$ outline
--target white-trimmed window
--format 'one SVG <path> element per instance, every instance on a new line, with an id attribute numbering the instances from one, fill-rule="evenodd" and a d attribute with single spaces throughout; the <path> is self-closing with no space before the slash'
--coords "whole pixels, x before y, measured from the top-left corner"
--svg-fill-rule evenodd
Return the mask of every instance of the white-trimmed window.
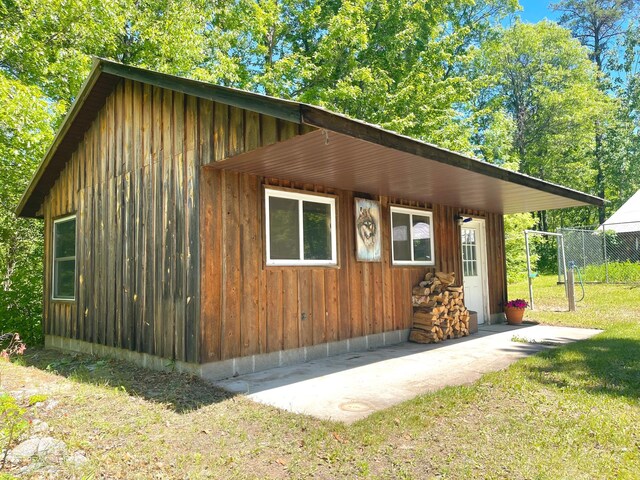
<path id="1" fill-rule="evenodd" d="M 337 265 L 335 198 L 326 196 L 306 194 L 288 191 L 269 189 L 265 189 L 266 235 L 266 265 Z"/>
<path id="2" fill-rule="evenodd" d="M 433 217 L 432 212 L 398 207 L 391 207 L 392 260 L 394 265 L 434 265 Z"/>
<path id="3" fill-rule="evenodd" d="M 52 298 L 55 300 L 75 300 L 75 273 L 76 261 L 75 255 L 76 249 L 76 216 L 74 215 L 55 220 L 53 226 L 53 261 Z"/>

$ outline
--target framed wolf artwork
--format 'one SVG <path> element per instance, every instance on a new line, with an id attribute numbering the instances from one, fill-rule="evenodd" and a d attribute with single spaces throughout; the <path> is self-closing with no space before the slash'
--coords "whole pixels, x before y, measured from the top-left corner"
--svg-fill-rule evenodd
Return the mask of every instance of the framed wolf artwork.
<path id="1" fill-rule="evenodd" d="M 381 261 L 381 257 L 380 204 L 376 201 L 365 199 L 355 198 L 356 256 L 356 261 L 373 262 L 377 262 Z"/>

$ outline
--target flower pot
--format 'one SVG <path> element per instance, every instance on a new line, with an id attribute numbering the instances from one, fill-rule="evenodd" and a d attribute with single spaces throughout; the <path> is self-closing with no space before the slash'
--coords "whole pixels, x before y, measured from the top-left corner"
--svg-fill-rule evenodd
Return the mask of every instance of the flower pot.
<path id="1" fill-rule="evenodd" d="M 522 324 L 524 314 L 525 310 L 524 308 L 509 307 L 505 307 L 504 310 L 507 320 L 508 324 L 513 325 L 517 325 Z"/>

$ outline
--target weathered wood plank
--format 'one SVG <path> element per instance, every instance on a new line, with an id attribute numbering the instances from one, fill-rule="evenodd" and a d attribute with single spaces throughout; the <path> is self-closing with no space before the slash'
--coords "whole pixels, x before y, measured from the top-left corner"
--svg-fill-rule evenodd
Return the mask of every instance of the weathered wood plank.
<path id="1" fill-rule="evenodd" d="M 282 272 L 282 291 L 280 299 L 283 305 L 283 343 L 284 349 L 297 348 L 301 346 L 299 340 L 300 313 L 298 309 L 298 270 L 284 269 Z"/>
<path id="2" fill-rule="evenodd" d="M 244 147 L 246 151 L 250 151 L 259 147 L 261 139 L 260 136 L 260 116 L 258 113 L 250 111 L 244 111 L 245 118 L 244 119 Z"/>
<path id="3" fill-rule="evenodd" d="M 126 203 L 125 193 L 124 176 L 122 174 L 114 178 L 115 188 L 115 217 L 113 220 L 112 230 L 115 247 L 112 252 L 111 261 L 115 263 L 115 279 L 114 302 L 115 307 L 114 316 L 114 325 L 115 329 L 114 338 L 114 345 L 124 349 L 123 340 L 125 336 L 124 332 L 126 328 L 124 315 L 123 294 L 124 287 L 123 283 L 124 245 L 124 222 Z"/>
<path id="4" fill-rule="evenodd" d="M 339 283 L 339 309 L 338 332 L 338 339 L 343 340 L 351 337 L 351 316 L 350 277 L 354 256 L 352 247 L 349 243 L 349 227 L 343 225 L 351 218 L 352 210 L 349 205 L 354 201 L 350 193 L 342 192 L 339 197 L 337 204 L 339 209 L 338 218 L 340 225 L 337 232 L 340 258 Z"/>
<path id="5" fill-rule="evenodd" d="M 156 284 L 155 259 L 155 238 L 156 227 L 154 223 L 155 204 L 154 191 L 155 180 L 154 175 L 154 163 L 150 162 L 145 164 L 142 175 L 144 179 L 144 199 L 142 207 L 142 229 L 143 233 L 142 246 L 144 250 L 142 261 L 142 276 L 144 284 L 140 291 L 142 298 L 140 302 L 141 308 L 142 338 L 140 347 L 142 352 L 154 354 L 156 342 L 154 324 L 156 302 L 155 297 Z M 145 135 L 145 144 L 150 139 Z M 145 110 L 145 123 L 147 112 Z"/>
<path id="6" fill-rule="evenodd" d="M 255 235 L 255 220 L 253 204 L 250 197 L 250 192 L 255 192 L 256 188 L 251 184 L 255 184 L 255 177 L 250 177 L 242 174 L 239 179 L 240 193 L 239 197 L 240 231 L 240 254 L 239 293 L 241 299 L 240 320 L 241 352 L 243 356 L 259 353 L 259 311 L 258 307 L 259 297 L 259 291 L 256 287 L 259 276 L 258 265 L 255 260 L 256 256 L 255 247 L 258 240 Z"/>
<path id="7" fill-rule="evenodd" d="M 325 275 L 323 270 L 315 269 L 312 272 L 311 290 L 312 314 L 311 318 L 312 324 L 312 344 L 318 344 L 327 342 L 327 310 L 325 306 Z"/>
<path id="8" fill-rule="evenodd" d="M 299 346 L 311 346 L 313 343 L 313 336 L 314 330 L 313 326 L 314 320 L 314 315 L 312 299 L 312 271 L 308 269 L 303 269 L 298 272 L 298 294 Z"/>
<path id="9" fill-rule="evenodd" d="M 285 141 L 292 138 L 298 134 L 298 124 L 284 120 L 278 120 L 277 125 L 278 125 L 279 141 Z"/>
<path id="10" fill-rule="evenodd" d="M 133 230 L 132 249 L 129 258 L 131 275 L 129 300 L 130 304 L 131 340 L 130 349 L 137 351 L 144 351 L 144 312 L 143 308 L 145 299 L 144 290 L 144 278 L 143 271 L 146 261 L 146 256 L 144 236 L 144 185 L 142 152 L 143 140 L 143 122 L 142 85 L 134 81 L 132 88 L 132 126 L 131 169 L 132 201 L 130 222 Z"/>
<path id="11" fill-rule="evenodd" d="M 283 297 L 289 293 L 284 291 L 282 270 L 275 270 L 271 269 L 266 271 L 267 291 L 267 296 L 266 300 L 267 306 L 266 312 L 267 320 L 267 336 L 266 343 L 267 352 L 281 351 L 284 347 L 284 334 Z"/>
<path id="12" fill-rule="evenodd" d="M 200 328 L 199 317 L 200 313 L 199 302 L 200 297 L 199 282 L 200 263 L 199 258 L 199 204 L 198 200 L 199 182 L 198 158 L 199 152 L 198 100 L 193 97 L 186 97 L 185 114 L 185 216 L 185 258 L 183 271 L 185 291 L 185 361 L 196 362 L 200 359 L 199 348 L 199 336 Z"/>
<path id="13" fill-rule="evenodd" d="M 277 142 L 278 140 L 277 120 L 273 117 L 262 115 L 260 115 L 261 135 L 261 146 L 269 145 Z"/>
<path id="14" fill-rule="evenodd" d="M 78 199 L 78 205 L 76 217 L 76 302 L 77 302 L 76 315 L 74 319 L 74 327 L 73 338 L 82 340 L 84 332 L 85 288 L 85 265 L 84 260 L 86 257 L 84 235 L 85 230 L 84 225 L 86 217 L 84 196 L 80 195 Z"/>
<path id="15" fill-rule="evenodd" d="M 175 205 L 173 152 L 173 92 L 164 90 L 162 98 L 162 183 L 163 188 L 162 217 L 163 222 L 162 241 L 162 278 L 163 292 L 162 296 L 163 324 L 163 357 L 175 359 L 175 312 L 174 293 L 175 257 L 176 253 L 175 246 Z"/>
<path id="16" fill-rule="evenodd" d="M 222 251 L 222 213 L 221 172 L 202 169 L 201 173 L 200 208 L 201 221 L 200 228 L 200 243 L 207 248 L 202 248 L 201 255 L 201 269 L 200 288 L 202 297 L 201 302 L 201 361 L 205 362 L 221 359 L 221 339 Z M 208 150 L 203 143 L 203 157 L 207 155 Z"/>
<path id="17" fill-rule="evenodd" d="M 172 164 L 173 176 L 174 208 L 174 229 L 175 263 L 172 274 L 175 315 L 175 323 L 174 330 L 176 359 L 185 360 L 186 336 L 186 323 L 185 318 L 186 308 L 185 285 L 185 234 L 186 230 L 185 213 L 185 160 L 184 147 L 185 131 L 184 94 L 175 91 L 173 101 L 173 160 Z"/>
<path id="18" fill-rule="evenodd" d="M 94 256 L 95 256 L 93 239 L 95 235 L 93 228 L 94 222 L 94 209 L 93 190 L 87 186 L 83 191 L 85 199 L 85 218 L 83 235 L 84 249 L 84 257 L 82 261 L 84 264 L 84 279 L 85 299 L 84 310 L 80 313 L 84 318 L 84 330 L 82 335 L 82 339 L 89 342 L 93 341 L 93 334 L 95 318 L 94 300 L 95 278 Z"/>
<path id="19" fill-rule="evenodd" d="M 124 202 L 125 208 L 123 214 L 123 283 L 122 287 L 123 317 L 122 340 L 123 348 L 135 350 L 136 346 L 136 327 L 134 315 L 134 305 L 137 298 L 135 279 L 135 265 L 134 260 L 137 254 L 135 247 L 136 231 L 136 208 L 135 175 L 129 171 L 124 174 L 124 194 L 125 198 Z M 129 162 L 133 163 L 133 157 Z"/>
<path id="20" fill-rule="evenodd" d="M 234 358 L 241 355 L 241 330 L 240 307 L 242 300 L 240 292 L 240 284 L 242 280 L 240 274 L 240 245 L 239 176 L 236 172 L 224 172 L 222 176 L 222 185 L 223 199 L 222 206 L 225 219 L 222 229 L 222 236 L 223 256 L 222 260 L 223 270 L 223 284 L 224 292 L 222 302 L 223 306 L 222 331 L 222 359 Z"/>
<path id="21" fill-rule="evenodd" d="M 213 155 L 213 161 L 219 161 L 227 158 L 229 138 L 229 108 L 227 105 L 216 103 L 214 107 L 213 146 L 214 144 Z"/>
<path id="22" fill-rule="evenodd" d="M 107 232 L 105 249 L 106 251 L 105 259 L 106 265 L 106 293 L 105 305 L 106 337 L 106 345 L 111 346 L 116 346 L 116 313 L 117 309 L 116 300 L 116 260 L 117 220 L 116 222 L 118 205 L 116 182 L 117 184 L 117 179 L 112 177 L 108 181 L 108 188 L 105 200 L 107 213 L 105 217 L 105 229 Z"/>
<path id="23" fill-rule="evenodd" d="M 229 144 L 227 156 L 233 156 L 243 152 L 244 150 L 244 110 L 234 107 L 229 107 L 229 119 L 228 140 Z"/>

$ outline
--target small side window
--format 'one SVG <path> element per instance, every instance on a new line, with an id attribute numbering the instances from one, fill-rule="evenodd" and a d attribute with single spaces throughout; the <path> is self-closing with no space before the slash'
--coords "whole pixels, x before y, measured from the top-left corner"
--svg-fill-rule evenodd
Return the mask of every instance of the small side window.
<path id="1" fill-rule="evenodd" d="M 68 216 L 54 221 L 53 230 L 53 273 L 52 284 L 53 288 L 52 297 L 55 300 L 75 300 L 75 275 L 76 260 L 75 256 L 76 240 L 76 216 Z"/>

